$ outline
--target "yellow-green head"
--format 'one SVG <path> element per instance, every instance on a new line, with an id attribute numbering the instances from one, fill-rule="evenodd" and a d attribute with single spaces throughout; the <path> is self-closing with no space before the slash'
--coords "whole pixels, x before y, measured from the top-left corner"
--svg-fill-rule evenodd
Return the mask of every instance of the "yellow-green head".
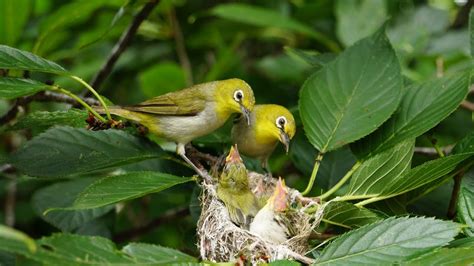
<path id="1" fill-rule="evenodd" d="M 255 104 L 255 100 L 253 92 L 250 86 L 243 80 L 234 78 L 235 79 L 231 79 L 220 81 L 217 83 L 215 92 L 216 110 L 219 117 L 224 117 L 226 118 L 233 113 L 242 113 L 247 120 L 248 125 L 250 122 L 250 114 Z"/>
<path id="2" fill-rule="evenodd" d="M 294 136 L 296 129 L 294 117 L 285 107 L 273 104 L 265 104 L 263 105 L 255 105 L 255 106 L 251 114 L 251 122 L 250 126 L 245 123 L 245 120 L 241 119 L 235 124 L 232 130 L 232 136 L 233 140 L 238 146 L 241 153 L 247 156 L 260 159 L 261 159 L 264 164 L 276 146 L 279 141 L 285 146 L 285 149 L 288 153 L 290 141 Z"/>

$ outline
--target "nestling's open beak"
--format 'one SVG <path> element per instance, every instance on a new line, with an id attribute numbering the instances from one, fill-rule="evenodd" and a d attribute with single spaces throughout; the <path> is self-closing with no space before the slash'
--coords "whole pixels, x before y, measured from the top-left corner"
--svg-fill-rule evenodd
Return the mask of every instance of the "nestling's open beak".
<path id="1" fill-rule="evenodd" d="M 285 146 L 285 150 L 287 154 L 289 151 L 290 142 L 290 138 L 288 134 L 282 130 L 280 130 L 280 142 Z"/>
<path id="2" fill-rule="evenodd" d="M 247 121 L 247 124 L 250 125 L 250 110 L 246 108 L 243 104 L 240 104 L 240 108 L 243 115 Z"/>

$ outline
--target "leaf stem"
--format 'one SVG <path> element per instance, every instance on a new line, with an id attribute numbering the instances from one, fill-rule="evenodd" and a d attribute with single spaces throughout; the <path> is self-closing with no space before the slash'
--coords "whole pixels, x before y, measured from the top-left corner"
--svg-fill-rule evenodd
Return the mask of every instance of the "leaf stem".
<path id="1" fill-rule="evenodd" d="M 362 163 L 361 161 L 357 161 L 353 166 L 340 181 L 329 190 L 325 193 L 318 197 L 322 200 L 327 198 L 335 192 L 341 187 L 343 186 L 356 170 L 360 167 Z"/>
<path id="2" fill-rule="evenodd" d="M 72 75 L 71 74 L 70 78 L 80 83 L 88 89 L 98 100 L 104 108 L 104 110 L 108 119 L 108 120 L 112 120 L 112 118 L 109 111 L 107 106 L 100 95 L 86 82 L 79 77 Z M 94 112 L 93 113 L 95 116 Z M 107 121 L 102 121 L 105 122 Z"/>
<path id="3" fill-rule="evenodd" d="M 371 194 L 367 195 L 347 195 L 339 197 L 334 198 L 334 201 L 347 201 L 356 200 L 365 199 L 378 196 L 378 194 Z"/>
<path id="4" fill-rule="evenodd" d="M 105 123 L 108 121 L 101 116 L 94 110 L 93 110 L 91 106 L 89 105 L 79 97 L 71 92 L 58 86 L 51 86 L 50 89 L 51 90 L 59 92 L 64 94 L 74 99 L 83 106 L 96 117 L 100 120 Z"/>
<path id="5" fill-rule="evenodd" d="M 316 157 L 315 162 L 311 176 L 308 184 L 306 188 L 302 193 L 303 196 L 308 194 L 311 190 L 314 184 L 319 167 L 323 158 L 324 153 L 319 153 Z"/>

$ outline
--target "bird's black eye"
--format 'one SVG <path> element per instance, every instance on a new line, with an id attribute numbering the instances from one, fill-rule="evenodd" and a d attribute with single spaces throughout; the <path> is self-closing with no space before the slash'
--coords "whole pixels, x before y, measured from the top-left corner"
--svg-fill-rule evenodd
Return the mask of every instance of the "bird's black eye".
<path id="1" fill-rule="evenodd" d="M 276 121 L 276 126 L 281 129 L 285 129 L 284 128 L 287 122 L 286 118 L 283 116 L 281 116 L 277 118 Z"/>
<path id="2" fill-rule="evenodd" d="M 241 102 L 244 96 L 242 90 L 236 90 L 234 93 L 234 100 L 238 102 Z"/>

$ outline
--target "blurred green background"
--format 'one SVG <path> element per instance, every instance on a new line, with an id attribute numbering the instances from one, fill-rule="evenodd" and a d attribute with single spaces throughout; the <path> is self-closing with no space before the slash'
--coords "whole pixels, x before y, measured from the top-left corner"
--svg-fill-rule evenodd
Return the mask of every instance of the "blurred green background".
<path id="1" fill-rule="evenodd" d="M 462 15 L 462 1 L 442 0 L 419 1 L 411 0 L 340 0 L 246 1 L 162 0 L 140 27 L 132 43 L 120 57 L 111 74 L 98 90 L 115 104 L 132 104 L 160 94 L 201 82 L 237 77 L 245 80 L 252 86 L 258 103 L 277 103 L 285 106 L 293 112 L 298 120 L 298 92 L 307 76 L 347 47 L 386 23 L 387 34 L 398 55 L 406 83 L 423 81 L 454 72 L 472 69 L 473 63 L 469 55 L 470 45 L 466 16 Z M 146 1 L 102 0 L 65 1 L 59 0 L 0 0 L 0 43 L 29 51 L 58 63 L 86 81 L 90 81 L 102 66 L 117 41 Z M 116 206 L 114 210 L 73 230 L 78 234 L 109 236 L 120 244 L 135 240 L 173 247 L 197 256 L 195 241 L 195 226 L 197 219 L 197 190 L 195 184 L 187 184 Z M 47 196 L 54 197 L 55 193 L 43 192 L 54 182 L 19 176 L 16 184 L 15 226 L 33 237 L 46 236 L 60 229 L 40 218 L 40 203 Z M 270 161 L 274 176 L 284 176 L 289 185 L 300 189 L 304 188 L 313 165 L 315 151 L 306 139 L 300 125 L 288 156 L 279 146 Z M 450 146 L 472 130 L 471 111 L 466 108 L 460 108 L 430 132 L 417 139 L 417 147 L 431 147 L 431 139 L 436 139 L 439 146 Z M 325 155 L 313 194 L 335 184 L 356 159 L 346 147 Z M 448 183 L 409 206 L 408 212 L 445 217 L 452 184 Z M 229 124 L 216 133 L 193 142 L 199 149 L 215 154 L 222 154 L 229 146 Z M 1 131 L 0 161 L 28 139 L 42 131 L 37 129 L 32 131 Z M 125 170 L 161 170 L 179 175 L 191 173 L 175 163 L 154 160 L 127 166 Z M 0 198 L 2 203 L 7 203 L 12 174 L 0 172 Z M 28 111 L 67 109 L 67 104 L 35 103 L 30 104 Z M 83 89 L 69 80 L 58 78 L 55 82 L 70 90 L 79 93 Z M 303 52 L 318 55 L 316 62 L 303 61 L 297 54 Z M 416 154 L 414 158 L 415 165 L 437 156 Z M 2 100 L 0 104 L 0 115 L 8 110 L 10 103 Z M 46 80 L 51 77 L 34 74 L 37 79 Z M 4 220 L 5 208 L 0 209 L 0 220 Z M 249 160 L 249 164 L 258 170 L 257 164 Z M 167 215 L 171 210 L 179 215 Z"/>

